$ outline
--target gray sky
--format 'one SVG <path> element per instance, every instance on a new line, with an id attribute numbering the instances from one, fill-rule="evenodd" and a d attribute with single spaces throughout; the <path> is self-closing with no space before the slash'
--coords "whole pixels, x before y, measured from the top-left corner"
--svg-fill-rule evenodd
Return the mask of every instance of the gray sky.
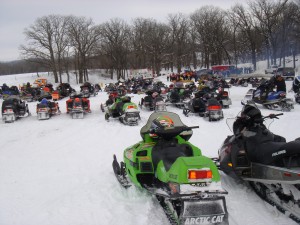
<path id="1" fill-rule="evenodd" d="M 53 14 L 83 16 L 87 18 L 92 18 L 96 25 L 117 17 L 125 20 L 129 22 L 133 19 L 139 17 L 156 19 L 158 21 L 164 22 L 168 14 L 182 12 L 180 13 L 189 14 L 205 5 L 214 5 L 224 9 L 228 9 L 236 3 L 245 0 L 158 0 L 0 0 L 0 61 L 7 61 L 20 59 L 18 47 L 22 44 L 25 44 L 25 37 L 23 33 L 24 29 L 32 25 L 37 18 Z"/>

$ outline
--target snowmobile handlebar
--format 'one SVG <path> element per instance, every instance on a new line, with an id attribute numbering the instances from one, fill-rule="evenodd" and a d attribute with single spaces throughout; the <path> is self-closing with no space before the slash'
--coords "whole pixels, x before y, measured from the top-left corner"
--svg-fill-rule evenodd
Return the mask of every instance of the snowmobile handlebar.
<path id="1" fill-rule="evenodd" d="M 266 118 L 275 119 L 280 119 L 277 117 L 283 115 L 283 113 L 278 113 L 280 114 L 270 114 L 267 116 L 263 117 L 263 119 L 268 119 Z"/>

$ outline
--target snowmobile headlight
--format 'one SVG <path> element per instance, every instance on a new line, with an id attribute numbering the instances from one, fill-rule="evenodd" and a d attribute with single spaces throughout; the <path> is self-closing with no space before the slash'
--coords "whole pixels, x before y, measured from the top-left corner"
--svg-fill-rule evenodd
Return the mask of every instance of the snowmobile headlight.
<path id="1" fill-rule="evenodd" d="M 190 169 L 192 170 L 188 170 L 188 179 L 192 181 L 203 179 L 211 179 L 212 177 L 212 171 L 209 169 Z"/>

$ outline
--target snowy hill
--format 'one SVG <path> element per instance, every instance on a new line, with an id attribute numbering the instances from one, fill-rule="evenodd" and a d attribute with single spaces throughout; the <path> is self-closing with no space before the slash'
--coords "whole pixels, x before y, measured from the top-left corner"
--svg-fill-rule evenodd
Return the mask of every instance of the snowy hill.
<path id="1" fill-rule="evenodd" d="M 62 114 L 53 117 L 45 121 L 38 121 L 35 111 L 36 102 L 28 103 L 32 117 L 23 118 L 11 124 L 0 123 L 1 146 L 0 153 L 0 225 L 63 225 L 67 224 L 78 225 L 167 225 L 168 221 L 158 203 L 150 196 L 136 189 L 125 190 L 121 188 L 114 176 L 111 164 L 114 153 L 121 161 L 124 148 L 141 140 L 139 132 L 151 113 L 147 111 L 141 111 L 142 119 L 138 126 L 132 127 L 125 126 L 118 121 L 105 122 L 104 115 L 100 110 L 100 104 L 106 101 L 107 93 L 101 92 L 97 96 L 90 98 L 92 113 L 86 114 L 82 120 L 74 120 L 66 113 L 65 98 L 59 101 Z M 223 186 L 229 193 L 226 198 L 229 215 L 230 225 L 292 225 L 296 223 L 263 201 L 247 186 L 238 183 L 222 173 Z M 168 110 L 179 114 L 185 124 L 191 126 L 199 125 L 200 129 L 195 129 L 190 142 L 199 147 L 204 155 L 216 157 L 223 140 L 231 133 L 227 125 L 228 118 L 234 118 L 242 108 L 240 102 L 249 87 L 232 87 L 229 92 L 233 103 L 229 109 L 223 109 L 225 119 L 217 122 L 209 122 L 198 116 L 185 117 L 180 109 L 169 106 Z M 270 130 L 277 134 L 284 136 L 289 141 L 299 137 L 300 118 L 299 117 L 300 105 L 295 105 L 295 109 L 290 112 L 286 112 L 280 119 L 271 124 Z M 0 76 L 0 84 L 17 85 L 28 82 L 34 83 L 35 74 Z M 91 82 L 111 82 L 99 76 L 91 77 Z M 132 101 L 138 103 L 143 95 L 133 95 Z M 261 107 L 262 114 L 266 115 L 272 112 Z M 72 81 L 72 85 L 79 91 L 79 86 Z M 291 81 L 287 81 L 288 91 L 291 86 Z M 288 93 L 288 97 L 293 98 L 293 93 Z M 158 77 L 165 82 L 165 77 Z"/>

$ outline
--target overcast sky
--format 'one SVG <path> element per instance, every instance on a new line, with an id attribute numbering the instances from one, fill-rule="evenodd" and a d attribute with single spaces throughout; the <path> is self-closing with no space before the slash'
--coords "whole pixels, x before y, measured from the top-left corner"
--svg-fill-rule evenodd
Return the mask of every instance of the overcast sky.
<path id="1" fill-rule="evenodd" d="M 53 14 L 81 16 L 92 19 L 97 25 L 117 17 L 123 19 L 129 22 L 133 19 L 139 17 L 156 19 L 158 21 L 164 22 L 168 14 L 181 12 L 188 15 L 203 6 L 208 5 L 218 6 L 224 9 L 228 9 L 236 3 L 246 0 L 158 0 L 0 0 L 0 61 L 8 61 L 20 59 L 19 52 L 19 46 L 26 43 L 23 31 L 35 22 L 36 18 Z"/>

